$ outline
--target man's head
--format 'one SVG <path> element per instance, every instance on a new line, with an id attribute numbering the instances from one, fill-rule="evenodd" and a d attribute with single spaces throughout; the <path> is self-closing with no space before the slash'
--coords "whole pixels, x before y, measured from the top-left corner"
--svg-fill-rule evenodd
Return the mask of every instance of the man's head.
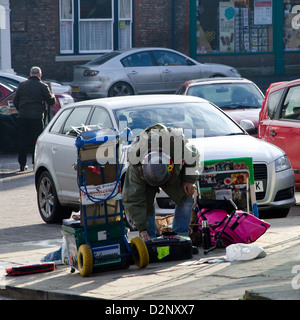
<path id="1" fill-rule="evenodd" d="M 42 72 L 40 68 L 36 66 L 35 66 L 31 68 L 30 71 L 30 76 L 35 76 L 39 78 L 41 78 L 42 74 Z"/>
<path id="2" fill-rule="evenodd" d="M 173 161 L 170 156 L 162 152 L 153 151 L 147 154 L 143 160 L 142 165 L 142 169 L 143 175 L 147 183 L 152 186 L 162 186 L 167 183 L 170 179 L 173 173 Z"/>

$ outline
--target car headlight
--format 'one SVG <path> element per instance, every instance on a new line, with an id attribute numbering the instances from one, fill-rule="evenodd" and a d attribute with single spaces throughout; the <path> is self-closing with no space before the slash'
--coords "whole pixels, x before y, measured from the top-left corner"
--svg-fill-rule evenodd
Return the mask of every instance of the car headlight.
<path id="1" fill-rule="evenodd" d="M 289 169 L 290 168 L 291 168 L 290 162 L 289 161 L 286 155 L 282 156 L 276 160 L 275 161 L 275 171 L 278 172 Z"/>

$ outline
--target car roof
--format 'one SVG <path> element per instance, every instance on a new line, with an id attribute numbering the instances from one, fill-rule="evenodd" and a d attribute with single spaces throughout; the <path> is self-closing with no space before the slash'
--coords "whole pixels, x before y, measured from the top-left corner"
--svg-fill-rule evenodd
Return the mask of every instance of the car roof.
<path id="1" fill-rule="evenodd" d="M 121 108 L 134 107 L 138 107 L 149 106 L 157 104 L 170 104 L 174 103 L 197 102 L 207 102 L 207 100 L 198 97 L 168 94 L 163 95 L 163 94 L 155 94 L 153 95 L 143 95 L 125 96 L 106 98 L 102 98 L 90 100 L 81 101 L 64 108 L 64 109 L 69 108 L 78 107 L 87 105 L 102 106 L 107 108 L 113 110 Z"/>
<path id="2" fill-rule="evenodd" d="M 195 63 L 199 64 L 201 63 L 197 61 L 181 52 L 173 49 L 162 47 L 136 47 L 138 48 L 133 48 L 118 50 L 112 51 L 107 54 L 117 52 L 120 54 L 118 55 L 113 57 L 109 60 L 118 60 L 123 58 L 130 54 L 146 51 L 164 50 L 180 54 L 187 57 L 192 61 Z M 98 56 L 85 64 L 81 65 L 84 66 L 88 65 L 94 61 L 102 57 L 104 55 L 100 55 Z"/>
<path id="3" fill-rule="evenodd" d="M 276 91 L 280 89 L 293 86 L 300 85 L 300 79 L 297 79 L 289 81 L 284 81 L 271 83 L 268 89 L 270 93 L 271 92 Z"/>
<path id="4" fill-rule="evenodd" d="M 189 85 L 206 84 L 211 84 L 230 83 L 253 83 L 252 81 L 245 78 L 227 77 L 217 77 L 213 78 L 208 78 L 194 79 L 187 81 L 181 85 L 187 84 Z"/>

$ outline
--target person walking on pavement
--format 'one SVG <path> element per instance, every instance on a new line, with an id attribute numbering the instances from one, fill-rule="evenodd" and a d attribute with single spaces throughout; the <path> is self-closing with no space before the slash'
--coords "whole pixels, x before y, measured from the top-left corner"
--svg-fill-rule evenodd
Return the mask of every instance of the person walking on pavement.
<path id="1" fill-rule="evenodd" d="M 19 114 L 19 133 L 20 137 L 19 144 L 19 150 L 18 161 L 20 165 L 20 171 L 24 171 L 27 170 L 27 153 L 29 150 L 32 154 L 32 163 L 34 163 L 34 149 L 37 138 L 42 133 L 44 126 L 44 117 L 47 103 L 48 108 L 49 108 L 56 103 L 55 97 L 51 92 L 49 86 L 45 83 L 41 81 L 42 73 L 41 69 L 35 66 L 30 69 L 30 75 L 29 79 L 19 84 L 13 103 Z"/>
<path id="2" fill-rule="evenodd" d="M 122 189 L 122 199 L 123 205 L 134 222 L 142 238 L 145 242 L 152 238 L 156 237 L 155 214 L 153 205 L 156 193 L 158 192 L 160 187 L 176 204 L 172 229 L 177 235 L 189 236 L 189 225 L 192 211 L 194 190 L 194 185 L 199 178 L 200 172 L 200 155 L 196 147 L 191 144 L 184 136 L 182 129 L 174 128 L 168 128 L 161 124 L 157 124 L 153 126 L 145 129 L 132 143 L 128 153 L 129 166 L 127 171 Z"/>

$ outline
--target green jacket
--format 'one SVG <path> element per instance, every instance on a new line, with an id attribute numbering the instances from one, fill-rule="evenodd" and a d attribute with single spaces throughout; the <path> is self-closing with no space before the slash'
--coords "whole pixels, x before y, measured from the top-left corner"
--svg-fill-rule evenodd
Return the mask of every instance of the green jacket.
<path id="1" fill-rule="evenodd" d="M 129 213 L 139 231 L 147 229 L 147 221 L 146 216 L 153 216 L 153 205 L 155 196 L 160 188 L 148 185 L 143 176 L 141 168 L 141 162 L 145 155 L 150 151 L 159 150 L 163 151 L 171 156 L 174 162 L 174 170 L 171 178 L 166 185 L 160 186 L 164 191 L 178 206 L 182 206 L 186 198 L 185 193 L 183 189 L 182 182 L 189 182 L 194 184 L 199 178 L 200 158 L 199 152 L 184 136 L 182 129 L 172 128 L 168 128 L 161 124 L 157 124 L 144 130 L 133 142 L 128 152 L 129 166 L 125 176 L 124 184 L 122 190 L 122 200 L 124 207 Z"/>

